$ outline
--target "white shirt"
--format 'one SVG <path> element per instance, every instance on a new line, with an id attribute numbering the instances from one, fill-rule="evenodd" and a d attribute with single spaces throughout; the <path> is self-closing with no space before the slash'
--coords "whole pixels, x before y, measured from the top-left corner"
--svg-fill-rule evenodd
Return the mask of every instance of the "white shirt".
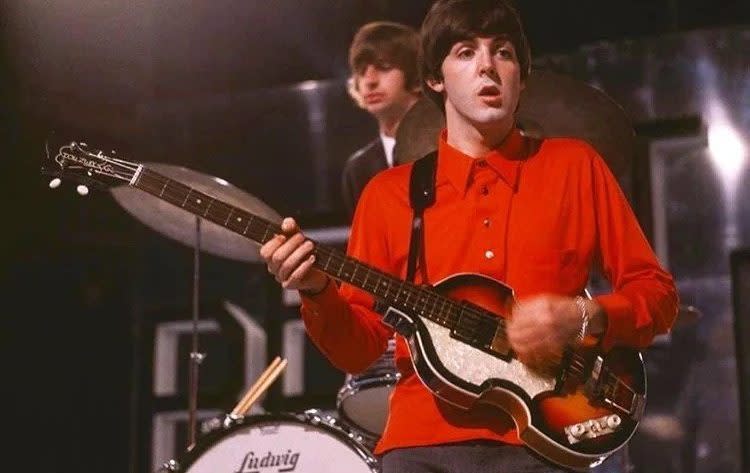
<path id="1" fill-rule="evenodd" d="M 389 168 L 393 167 L 394 163 L 393 152 L 395 145 L 395 138 L 387 136 L 381 133 L 380 136 L 385 152 L 388 165 Z"/>

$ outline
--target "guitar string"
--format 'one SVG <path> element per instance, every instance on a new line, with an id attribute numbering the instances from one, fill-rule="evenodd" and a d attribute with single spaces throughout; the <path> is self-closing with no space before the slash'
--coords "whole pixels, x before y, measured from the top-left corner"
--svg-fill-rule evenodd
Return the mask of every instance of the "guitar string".
<path id="1" fill-rule="evenodd" d="M 470 320 L 473 319 L 479 325 L 490 328 L 496 325 L 505 337 L 505 327 L 503 319 L 480 312 L 470 307 L 456 307 L 456 303 L 433 292 L 400 284 L 396 296 L 396 303 L 400 294 L 406 293 L 405 305 L 411 295 L 415 296 L 413 309 L 417 310 L 417 301 L 421 299 L 428 304 L 432 298 L 433 309 L 442 302 L 440 313 L 447 309 L 444 323 L 456 324 L 463 314 Z M 140 166 L 121 159 L 108 157 L 100 152 L 96 153 L 81 150 L 91 158 L 104 161 L 109 164 L 135 173 Z M 252 223 L 255 216 L 227 204 L 209 195 L 199 193 L 212 200 L 210 205 L 217 204 L 225 209 L 226 213 L 225 227 L 228 223 L 232 215 L 236 211 L 240 220 L 242 215 Z M 161 197 L 169 185 L 170 181 L 187 191 L 185 198 L 195 189 L 151 171 L 146 168 L 148 177 L 157 181 L 164 179 Z M 615 390 L 619 384 L 632 394 L 637 394 L 627 383 L 607 370 L 608 381 L 605 385 Z M 585 371 L 585 360 L 577 354 L 570 364 L 569 370 L 574 374 L 584 375 Z M 365 276 L 361 284 L 365 286 L 368 278 L 375 270 L 352 260 L 353 266 L 351 279 L 356 282 L 356 272 L 359 266 L 365 267 Z M 341 257 L 333 251 L 328 251 L 328 262 L 333 257 L 339 259 L 340 267 L 344 267 L 351 259 L 346 257 Z M 266 224 L 274 233 L 278 233 L 282 230 L 267 222 Z M 210 206 L 203 217 L 208 217 L 213 210 Z M 326 253 L 327 249 L 319 246 L 320 253 Z M 218 221 L 218 216 L 211 215 L 211 220 Z M 249 225 L 243 230 L 243 234 L 249 229 Z M 384 275 L 380 274 L 377 277 L 382 279 Z M 128 181 L 132 178 L 134 174 L 129 176 Z M 614 379 L 614 388 L 611 383 Z M 372 290 L 376 291 L 377 285 Z M 424 309 L 420 312 L 424 315 Z"/>
<path id="2" fill-rule="evenodd" d="M 492 328 L 496 326 L 502 337 L 506 336 L 504 320 L 496 316 L 481 312 L 471 307 L 457 305 L 456 301 L 429 290 L 415 286 L 411 286 L 393 277 L 354 260 L 333 249 L 318 245 L 317 252 L 328 257 L 328 262 L 333 259 L 339 266 L 338 276 L 342 277 L 342 268 L 346 277 L 350 277 L 346 271 L 345 266 L 349 264 L 353 266 L 351 280 L 357 283 L 356 272 L 359 267 L 365 268 L 364 282 L 374 274 L 377 278 L 390 280 L 390 285 L 399 285 L 394 300 L 398 304 L 400 296 L 405 295 L 403 305 L 409 308 L 408 301 L 412 296 L 414 301 L 411 308 L 417 310 L 417 302 L 421 300 L 423 304 L 421 312 L 423 316 L 430 303 L 434 309 L 440 304 L 439 314 L 445 313 L 443 322 L 453 324 L 457 323 L 459 319 L 474 322 L 477 327 Z M 170 181 L 187 191 L 170 197 L 184 198 L 193 191 L 212 200 L 204 216 L 218 223 L 225 217 L 229 218 L 233 211 L 241 212 L 251 219 L 253 215 L 224 203 L 210 195 L 204 194 L 176 181 L 170 179 L 153 172 L 149 172 L 143 176 L 158 182 L 160 178 L 168 180 L 160 184 L 164 184 L 164 190 L 162 196 L 174 190 L 169 185 Z M 585 375 L 585 359 L 576 353 L 569 368 L 574 375 Z M 606 386 L 612 388 L 611 381 L 615 381 L 615 386 L 619 384 L 632 393 L 637 394 L 628 384 L 605 368 L 607 377 Z M 281 228 L 269 223 L 265 223 L 273 233 L 281 233 Z M 215 213 L 215 204 L 224 209 L 224 213 Z M 372 289 L 377 295 L 377 283 Z M 202 210 L 200 202 L 197 209 Z"/>
<path id="3" fill-rule="evenodd" d="M 405 306 L 411 294 L 416 296 L 413 308 L 417 309 L 416 302 L 421 298 L 429 302 L 433 298 L 433 307 L 437 307 L 438 302 L 442 302 L 440 313 L 447 307 L 445 322 L 456 323 L 463 313 L 469 320 L 473 319 L 480 325 L 491 328 L 496 325 L 503 335 L 505 328 L 501 318 L 493 317 L 488 321 L 488 314 L 477 311 L 469 307 L 455 307 L 455 302 L 430 291 L 426 291 L 419 288 L 412 288 L 401 283 L 395 297 L 396 303 L 400 294 L 406 293 Z M 238 216 L 243 215 L 253 223 L 254 216 L 224 203 L 209 195 L 198 193 L 212 200 L 203 215 L 219 223 L 218 216 L 211 215 L 213 204 L 218 204 L 226 211 L 220 217 L 226 216 L 224 227 L 228 223 L 233 212 L 237 211 Z M 174 182 L 176 187 L 181 187 L 184 192 L 179 195 L 184 194 L 183 208 L 187 203 L 187 198 L 194 189 L 190 187 L 159 175 L 158 173 L 150 172 L 143 176 L 155 180 L 159 183 L 164 179 L 160 196 L 164 195 L 170 181 Z M 614 393 L 618 385 L 622 386 L 632 394 L 637 394 L 628 384 L 607 370 L 608 381 L 605 386 L 611 388 Z M 569 370 L 575 375 L 583 375 L 585 371 L 584 360 L 578 354 L 570 365 Z M 133 171 L 137 170 L 137 165 L 131 165 L 125 161 L 104 159 L 110 163 Z M 334 252 L 329 252 L 328 263 L 332 257 L 338 258 L 342 268 L 350 261 L 345 257 L 340 257 Z M 365 266 L 364 286 L 373 269 Z M 352 280 L 356 283 L 356 273 L 358 266 L 354 263 L 352 273 Z M 274 233 L 280 232 L 280 228 L 275 228 L 266 222 L 267 227 L 271 226 Z M 243 231 L 244 235 L 250 227 L 249 224 Z M 97 156 L 92 154 L 92 157 L 102 158 L 101 154 Z M 324 247 L 320 247 L 321 253 L 325 253 Z M 615 383 L 614 388 L 611 383 L 613 379 Z M 196 201 L 200 209 L 200 202 Z M 144 179 L 143 186 L 147 184 Z M 339 277 L 342 277 L 339 270 Z M 378 276 L 382 278 L 383 274 Z"/>

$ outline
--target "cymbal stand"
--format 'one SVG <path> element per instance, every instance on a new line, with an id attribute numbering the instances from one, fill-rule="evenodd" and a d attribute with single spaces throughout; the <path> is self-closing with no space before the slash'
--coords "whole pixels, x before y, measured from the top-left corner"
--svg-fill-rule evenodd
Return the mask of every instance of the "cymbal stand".
<path id="1" fill-rule="evenodd" d="M 189 406 L 188 449 L 195 444 L 196 438 L 196 424 L 199 366 L 207 354 L 199 352 L 198 328 L 199 310 L 199 285 L 200 263 L 200 235 L 201 221 L 200 217 L 196 216 L 196 227 L 194 251 L 193 296 L 192 305 L 192 337 L 191 350 L 189 360 L 188 386 Z"/>

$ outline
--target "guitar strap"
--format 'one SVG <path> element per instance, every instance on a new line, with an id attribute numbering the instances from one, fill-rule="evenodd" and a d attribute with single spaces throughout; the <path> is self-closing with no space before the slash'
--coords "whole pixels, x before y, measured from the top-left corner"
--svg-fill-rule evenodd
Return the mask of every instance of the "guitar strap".
<path id="1" fill-rule="evenodd" d="M 409 189 L 410 205 L 413 211 L 406 280 L 414 283 L 418 257 L 420 261 L 419 265 L 423 283 L 428 283 L 424 250 L 423 211 L 435 203 L 435 179 L 437 159 L 437 152 L 435 151 L 415 161 L 411 171 Z M 375 299 L 373 308 L 376 312 L 384 314 L 388 306 L 379 299 Z"/>
<path id="2" fill-rule="evenodd" d="M 414 162 L 411 173 L 409 190 L 410 196 L 410 205 L 413 211 L 406 280 L 414 283 L 417 264 L 417 258 L 419 258 L 419 266 L 422 277 L 422 283 L 428 283 L 424 247 L 424 230 L 423 213 L 425 209 L 433 205 L 435 201 L 435 179 L 437 163 L 437 151 L 434 151 Z"/>

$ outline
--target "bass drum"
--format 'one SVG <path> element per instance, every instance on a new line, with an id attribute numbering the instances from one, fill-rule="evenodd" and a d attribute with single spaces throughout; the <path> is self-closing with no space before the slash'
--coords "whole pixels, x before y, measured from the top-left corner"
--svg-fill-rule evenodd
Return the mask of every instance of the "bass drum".
<path id="1" fill-rule="evenodd" d="M 358 441 L 358 436 L 349 431 L 331 416 L 326 416 L 315 410 L 311 410 L 299 415 L 288 414 L 276 415 L 258 415 L 235 419 L 227 418 L 222 427 L 207 434 L 199 439 L 193 449 L 187 452 L 183 458 L 167 462 L 161 470 L 179 473 L 208 473 L 229 472 L 236 473 L 269 472 L 330 473 L 344 472 L 359 473 L 371 473 L 379 471 L 377 459 Z"/>
<path id="2" fill-rule="evenodd" d="M 340 389 L 337 396 L 337 408 L 340 416 L 352 426 L 362 431 L 372 444 L 382 435 L 388 415 L 390 395 L 400 376 L 395 365 L 395 338 L 390 338 L 386 352 L 381 357 L 363 372 L 357 375 L 347 374 L 345 378 L 345 383 Z"/>

